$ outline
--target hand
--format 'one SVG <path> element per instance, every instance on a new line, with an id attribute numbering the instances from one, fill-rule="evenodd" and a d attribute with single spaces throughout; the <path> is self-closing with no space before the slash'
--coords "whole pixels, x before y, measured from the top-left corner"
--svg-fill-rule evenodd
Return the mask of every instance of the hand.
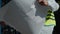
<path id="1" fill-rule="evenodd" d="M 48 5 L 48 4 L 47 0 L 37 0 L 39 4 L 46 6 Z"/>

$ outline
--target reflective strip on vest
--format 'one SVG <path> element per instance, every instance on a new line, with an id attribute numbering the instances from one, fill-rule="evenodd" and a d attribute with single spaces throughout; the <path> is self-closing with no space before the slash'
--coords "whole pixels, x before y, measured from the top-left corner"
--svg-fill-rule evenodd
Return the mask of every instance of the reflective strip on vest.
<path id="1" fill-rule="evenodd" d="M 49 9 L 47 16 L 46 17 L 45 26 L 49 26 L 54 25 L 55 26 L 56 25 L 55 16 L 54 18 L 54 13 L 50 10 Z"/>

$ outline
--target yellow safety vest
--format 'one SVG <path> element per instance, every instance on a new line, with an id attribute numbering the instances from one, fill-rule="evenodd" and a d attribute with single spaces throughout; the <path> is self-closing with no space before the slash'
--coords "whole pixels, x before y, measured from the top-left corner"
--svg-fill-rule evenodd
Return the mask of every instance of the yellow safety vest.
<path id="1" fill-rule="evenodd" d="M 54 25 L 55 26 L 56 25 L 55 16 L 54 18 L 54 13 L 50 10 L 48 10 L 48 13 L 46 17 L 45 26 L 49 26 Z"/>

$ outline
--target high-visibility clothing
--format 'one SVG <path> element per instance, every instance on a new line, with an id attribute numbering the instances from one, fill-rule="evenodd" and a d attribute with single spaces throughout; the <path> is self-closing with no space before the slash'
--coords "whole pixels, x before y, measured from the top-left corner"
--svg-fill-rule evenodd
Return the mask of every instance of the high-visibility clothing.
<path id="1" fill-rule="evenodd" d="M 49 9 L 47 16 L 46 17 L 45 26 L 57 25 L 56 24 L 55 17 L 53 12 L 50 10 Z"/>

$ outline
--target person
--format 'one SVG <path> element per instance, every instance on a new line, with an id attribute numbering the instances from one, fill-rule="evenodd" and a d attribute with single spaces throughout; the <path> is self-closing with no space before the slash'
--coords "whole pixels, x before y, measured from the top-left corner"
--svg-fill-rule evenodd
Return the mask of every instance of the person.
<path id="1" fill-rule="evenodd" d="M 45 18 L 47 14 L 48 9 L 47 4 L 48 6 L 48 1 L 46 0 L 36 0 L 38 1 L 34 0 L 13 0 L 6 6 L 8 7 L 7 11 L 8 12 L 4 14 L 4 17 L 3 17 L 6 22 L 7 20 L 6 24 L 8 24 L 13 27 L 17 30 L 23 34 L 52 34 L 52 31 L 54 26 L 48 26 L 50 27 L 44 26 L 45 20 Z M 53 2 L 52 4 L 54 4 Z"/>

